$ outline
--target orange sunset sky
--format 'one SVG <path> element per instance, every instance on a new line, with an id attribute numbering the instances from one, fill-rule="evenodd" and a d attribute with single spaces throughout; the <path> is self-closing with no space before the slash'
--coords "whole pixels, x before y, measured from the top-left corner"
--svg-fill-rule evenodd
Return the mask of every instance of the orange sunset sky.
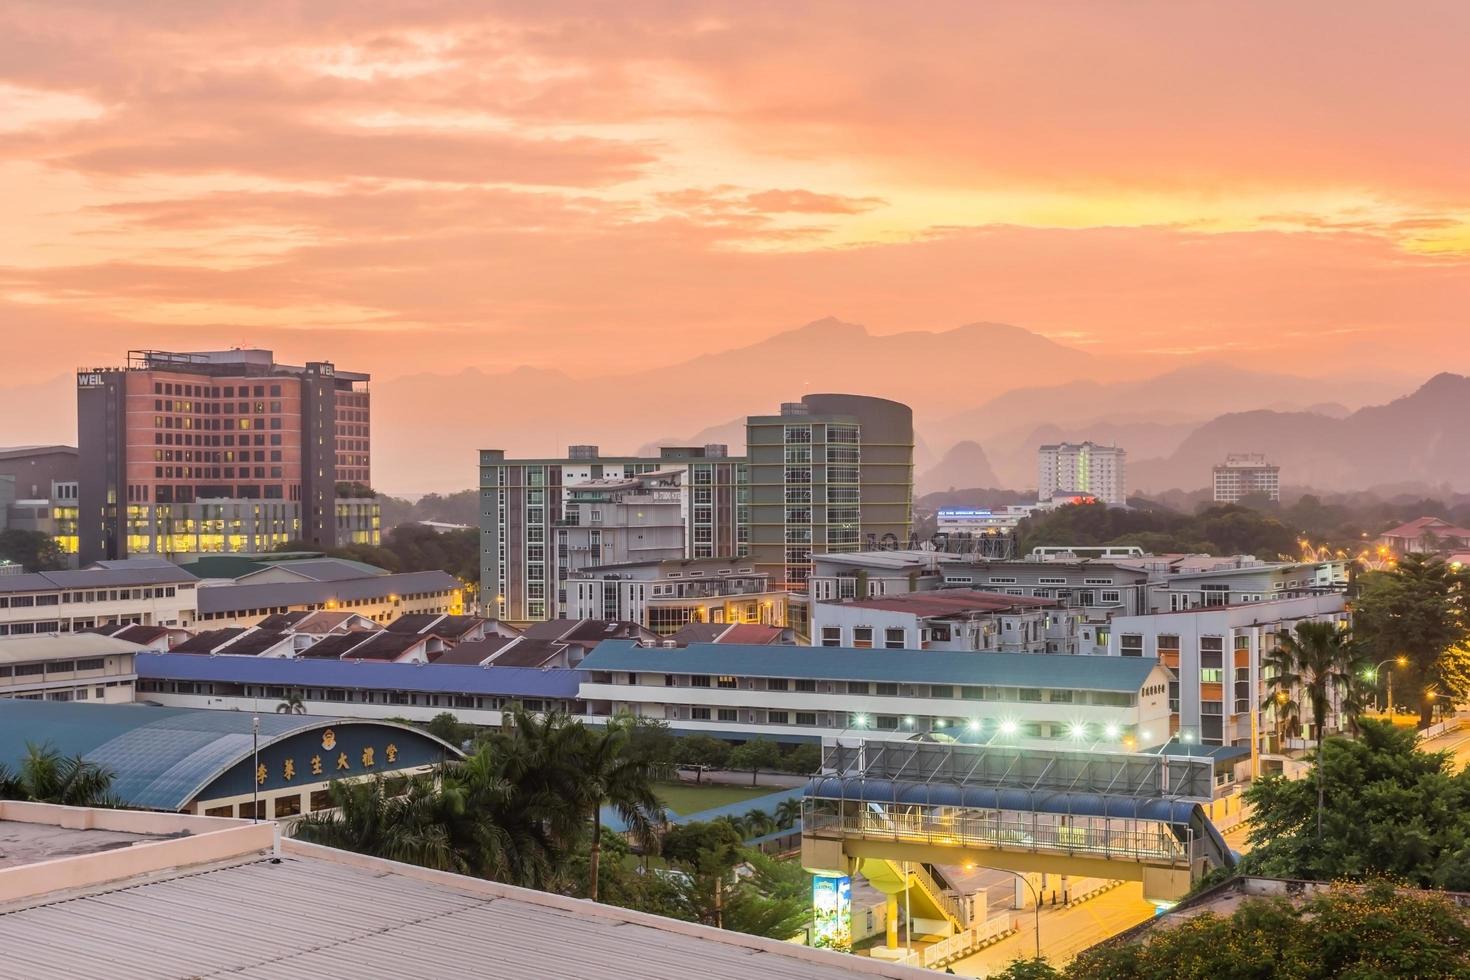
<path id="1" fill-rule="evenodd" d="M 1470 4 L 1321 2 L 644 3 L 126 0 L 0 0 L 0 305 L 10 386 L 119 360 L 127 347 L 273 346 L 285 359 L 328 356 L 382 378 L 467 365 L 556 367 L 581 376 L 674 362 L 758 339 L 830 313 L 882 333 L 1000 320 L 1091 351 L 1173 353 L 1317 373 L 1470 369 Z"/>

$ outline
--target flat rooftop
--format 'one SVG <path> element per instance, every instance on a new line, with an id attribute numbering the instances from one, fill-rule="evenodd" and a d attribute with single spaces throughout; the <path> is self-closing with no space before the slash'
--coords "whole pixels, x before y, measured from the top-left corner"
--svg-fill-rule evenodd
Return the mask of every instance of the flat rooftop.
<path id="1" fill-rule="evenodd" d="M 581 980 L 594 977 L 636 977 L 657 980 L 843 980 L 854 977 L 921 978 L 932 975 L 920 970 L 723 931 L 605 905 L 402 865 L 283 840 L 277 852 L 115 881 L 83 892 L 52 892 L 10 907 L 0 918 L 0 978 L 29 979 L 42 976 L 105 976 L 118 980 L 167 977 L 326 978 L 400 977 L 404 978 L 493 977 Z"/>
<path id="2" fill-rule="evenodd" d="M 100 829 L 75 829 L 46 824 L 27 823 L 0 819 L 0 869 L 130 847 L 135 843 L 163 839 L 162 835 L 156 835 Z"/>

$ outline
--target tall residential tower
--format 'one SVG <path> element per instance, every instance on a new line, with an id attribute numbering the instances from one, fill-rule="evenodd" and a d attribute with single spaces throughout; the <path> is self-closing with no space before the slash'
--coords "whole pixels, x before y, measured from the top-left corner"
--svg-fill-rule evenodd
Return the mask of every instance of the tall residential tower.
<path id="1" fill-rule="evenodd" d="M 1101 446 L 1088 441 L 1079 444 L 1065 443 L 1040 446 L 1038 455 L 1039 473 L 1038 496 L 1041 501 L 1073 494 L 1085 494 L 1111 505 L 1123 506 L 1126 502 L 1126 450 L 1113 446 Z"/>

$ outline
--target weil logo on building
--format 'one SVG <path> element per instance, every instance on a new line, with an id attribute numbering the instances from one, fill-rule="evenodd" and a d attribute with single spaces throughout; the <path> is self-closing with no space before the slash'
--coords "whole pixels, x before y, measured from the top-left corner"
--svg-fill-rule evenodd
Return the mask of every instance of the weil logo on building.
<path id="1" fill-rule="evenodd" d="M 77 386 L 81 388 L 105 387 L 105 374 L 98 372 L 91 372 L 79 371 L 77 374 Z"/>

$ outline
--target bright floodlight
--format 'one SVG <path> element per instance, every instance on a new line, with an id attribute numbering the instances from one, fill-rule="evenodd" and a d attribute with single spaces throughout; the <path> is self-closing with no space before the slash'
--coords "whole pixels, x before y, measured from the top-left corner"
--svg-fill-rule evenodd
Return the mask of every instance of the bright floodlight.
<path id="1" fill-rule="evenodd" d="M 1079 741 L 1085 739 L 1087 735 L 1087 729 L 1085 724 L 1081 723 L 1072 723 L 1069 727 L 1069 731 L 1071 738 Z"/>
<path id="2" fill-rule="evenodd" d="M 1115 723 L 1109 723 L 1105 728 L 1105 735 L 1108 740 L 1117 740 L 1121 733 L 1120 727 Z"/>
<path id="3" fill-rule="evenodd" d="M 1151 739 L 1151 732 L 1145 730 L 1145 731 L 1140 732 L 1140 737 L 1145 740 Z"/>
<path id="4" fill-rule="evenodd" d="M 866 715 L 862 714 L 857 714 L 853 716 L 852 722 L 854 727 L 866 727 L 868 719 Z"/>
<path id="5" fill-rule="evenodd" d="M 904 725 L 911 727 L 915 724 L 915 719 L 911 716 L 904 717 Z"/>
<path id="6" fill-rule="evenodd" d="M 977 719 L 970 719 L 967 726 L 970 731 L 978 732 L 981 728 L 981 722 Z"/>
<path id="7" fill-rule="evenodd" d="M 1000 723 L 999 728 L 1000 733 L 1006 735 L 1011 735 L 1015 734 L 1018 728 L 1017 723 L 1011 720 L 1005 720 Z"/>

